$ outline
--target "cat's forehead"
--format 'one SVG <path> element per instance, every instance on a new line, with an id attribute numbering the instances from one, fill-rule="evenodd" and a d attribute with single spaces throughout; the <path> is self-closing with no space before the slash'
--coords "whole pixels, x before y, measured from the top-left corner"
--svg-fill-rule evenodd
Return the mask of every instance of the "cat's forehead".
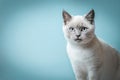
<path id="1" fill-rule="evenodd" d="M 85 16 L 72 16 L 72 20 L 70 21 L 69 25 L 77 26 L 80 25 L 78 26 L 82 26 L 86 25 L 86 21 L 84 17 Z"/>

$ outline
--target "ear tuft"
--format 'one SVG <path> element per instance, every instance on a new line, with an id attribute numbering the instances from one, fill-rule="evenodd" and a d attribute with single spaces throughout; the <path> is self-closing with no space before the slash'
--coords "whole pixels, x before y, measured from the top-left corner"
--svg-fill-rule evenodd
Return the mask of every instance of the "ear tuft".
<path id="1" fill-rule="evenodd" d="M 63 10 L 62 14 L 65 26 L 67 23 L 68 22 L 72 19 L 70 18 L 72 18 L 70 14 L 64 10 Z"/>
<path id="2" fill-rule="evenodd" d="M 92 25 L 94 23 L 94 19 L 95 15 L 94 9 L 90 10 L 89 12 L 85 17 Z"/>

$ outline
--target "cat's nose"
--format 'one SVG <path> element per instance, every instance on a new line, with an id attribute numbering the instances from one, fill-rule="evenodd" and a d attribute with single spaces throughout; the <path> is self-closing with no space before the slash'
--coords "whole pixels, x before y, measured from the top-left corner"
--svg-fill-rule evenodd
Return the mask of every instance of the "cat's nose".
<path id="1" fill-rule="evenodd" d="M 80 37 L 82 35 L 76 35 L 76 37 Z"/>

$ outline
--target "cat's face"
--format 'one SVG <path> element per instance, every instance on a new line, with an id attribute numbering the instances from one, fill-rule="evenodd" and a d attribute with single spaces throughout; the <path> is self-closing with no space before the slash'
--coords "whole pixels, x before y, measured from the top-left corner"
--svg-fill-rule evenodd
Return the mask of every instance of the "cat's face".
<path id="1" fill-rule="evenodd" d="M 83 16 L 71 16 L 68 12 L 64 11 L 63 12 L 63 16 L 64 24 L 63 29 L 64 35 L 67 40 L 72 43 L 79 44 L 86 44 L 90 42 L 94 37 L 95 36 L 94 33 L 95 26 L 94 25 L 94 10 L 91 10 L 89 13 Z"/>

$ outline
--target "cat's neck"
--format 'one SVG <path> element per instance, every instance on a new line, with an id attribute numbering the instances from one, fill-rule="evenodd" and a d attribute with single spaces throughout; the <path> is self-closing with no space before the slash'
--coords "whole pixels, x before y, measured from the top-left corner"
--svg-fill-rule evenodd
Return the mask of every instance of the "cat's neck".
<path id="1" fill-rule="evenodd" d="M 89 43 L 83 44 L 75 44 L 68 42 L 68 43 L 71 47 L 80 48 L 87 48 L 85 49 L 90 48 L 94 48 L 98 46 L 99 46 L 99 41 L 97 37 L 95 35 L 94 37 Z"/>

